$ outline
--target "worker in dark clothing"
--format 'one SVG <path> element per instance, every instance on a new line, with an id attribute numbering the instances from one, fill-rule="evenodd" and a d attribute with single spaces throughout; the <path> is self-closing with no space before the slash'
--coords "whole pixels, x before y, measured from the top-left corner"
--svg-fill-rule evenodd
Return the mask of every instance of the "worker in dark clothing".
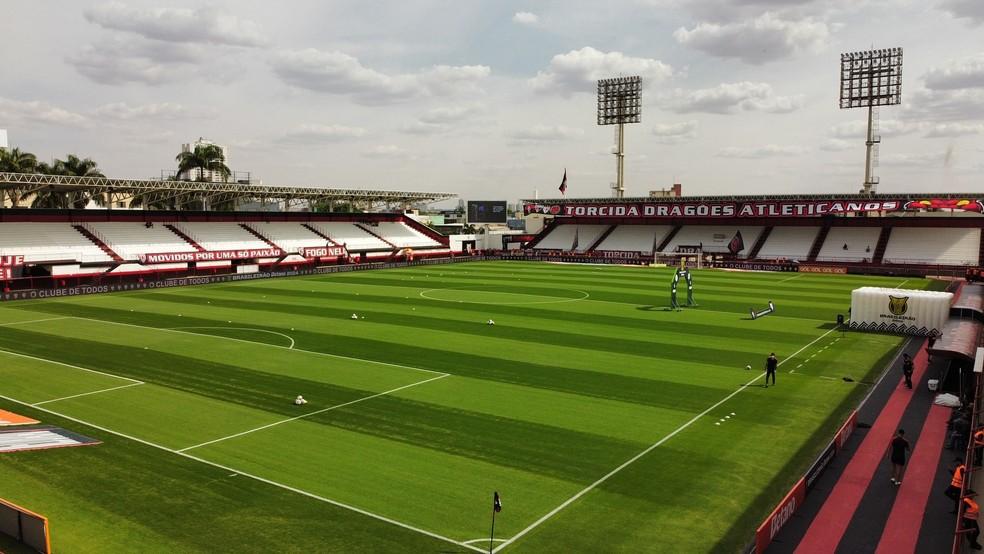
<path id="1" fill-rule="evenodd" d="M 963 512 L 961 520 L 963 529 L 970 531 L 966 534 L 971 546 L 975 550 L 981 550 L 982 546 L 978 541 L 980 530 L 977 520 L 979 515 L 979 508 L 977 503 L 968 496 L 963 498 Z M 973 495 L 975 491 L 967 490 L 968 495 Z"/>
<path id="2" fill-rule="evenodd" d="M 901 485 L 901 479 L 904 466 L 906 462 L 906 456 L 910 448 L 909 442 L 904 437 L 904 429 L 899 429 L 896 435 L 892 440 L 890 444 L 891 454 L 890 458 L 893 468 L 891 482 L 897 486 Z"/>
<path id="3" fill-rule="evenodd" d="M 912 377 L 914 369 L 914 364 L 912 358 L 908 353 L 903 353 L 903 364 L 902 368 L 905 380 L 905 383 L 908 389 L 912 389 Z"/>
<path id="4" fill-rule="evenodd" d="M 765 383 L 766 389 L 769 385 L 769 381 L 770 375 L 772 380 L 772 384 L 775 385 L 775 376 L 778 365 L 778 361 L 775 353 L 774 352 L 769 355 L 766 361 L 765 371 L 766 369 Z"/>

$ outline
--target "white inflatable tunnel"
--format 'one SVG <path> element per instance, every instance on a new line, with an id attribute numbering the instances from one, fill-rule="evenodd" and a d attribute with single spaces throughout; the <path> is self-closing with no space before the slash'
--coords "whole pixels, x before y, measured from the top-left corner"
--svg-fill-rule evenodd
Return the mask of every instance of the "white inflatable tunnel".
<path id="1" fill-rule="evenodd" d="M 852 291 L 850 328 L 857 330 L 923 336 L 939 335 L 948 317 L 953 294 L 944 292 L 872 287 L 863 287 Z"/>

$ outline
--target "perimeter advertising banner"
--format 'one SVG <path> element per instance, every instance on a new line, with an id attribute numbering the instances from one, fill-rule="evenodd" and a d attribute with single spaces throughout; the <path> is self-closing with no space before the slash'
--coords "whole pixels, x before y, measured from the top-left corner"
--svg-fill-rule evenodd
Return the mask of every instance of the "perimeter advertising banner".
<path id="1" fill-rule="evenodd" d="M 348 257 L 347 247 L 342 246 L 327 246 L 323 247 L 304 247 L 299 249 L 299 254 L 309 259 L 318 258 L 341 258 Z"/>
<path id="2" fill-rule="evenodd" d="M 0 280 L 9 280 L 15 278 L 13 268 L 24 266 L 24 255 L 5 255 L 0 257 Z"/>
<path id="3" fill-rule="evenodd" d="M 816 217 L 830 214 L 907 211 L 923 209 L 954 209 L 984 213 L 984 199 L 930 199 L 915 201 L 899 199 L 877 200 L 833 199 L 829 200 L 802 200 L 747 202 L 731 201 L 709 202 L 661 202 L 627 203 L 612 202 L 584 204 L 549 204 L 532 202 L 524 204 L 524 215 L 543 214 L 559 216 L 590 217 L 658 218 L 697 218 L 716 217 L 721 218 L 744 217 Z"/>
<path id="4" fill-rule="evenodd" d="M 277 248 L 265 248 L 263 249 L 254 249 L 196 252 L 160 253 L 145 254 L 139 256 L 140 262 L 144 264 L 173 263 L 243 259 L 264 258 L 276 258 L 285 255 L 284 250 Z"/>
<path id="5" fill-rule="evenodd" d="M 939 336 L 948 317 L 953 294 L 945 292 L 871 287 L 863 287 L 852 291 L 850 328 L 860 330 L 922 336 Z"/>
<path id="6" fill-rule="evenodd" d="M 779 531 L 789 520 L 805 499 L 807 490 L 805 478 L 801 478 L 782 501 L 757 530 L 755 541 L 755 552 L 763 553 Z"/>

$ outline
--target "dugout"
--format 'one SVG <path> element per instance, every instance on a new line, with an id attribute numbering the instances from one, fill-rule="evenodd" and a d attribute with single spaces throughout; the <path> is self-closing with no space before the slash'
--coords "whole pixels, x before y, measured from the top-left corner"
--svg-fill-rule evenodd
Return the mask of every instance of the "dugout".
<path id="1" fill-rule="evenodd" d="M 4 500 L 0 499 L 0 534 L 8 536 L 42 554 L 47 554 L 51 552 L 48 522 L 47 518 Z"/>

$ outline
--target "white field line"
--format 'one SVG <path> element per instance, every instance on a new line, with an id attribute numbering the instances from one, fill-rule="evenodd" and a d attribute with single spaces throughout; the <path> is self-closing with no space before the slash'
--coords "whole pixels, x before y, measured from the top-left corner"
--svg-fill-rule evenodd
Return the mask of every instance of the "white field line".
<path id="1" fill-rule="evenodd" d="M 11 326 L 15 325 L 35 323 L 49 321 L 60 320 L 69 318 L 69 316 L 63 316 L 59 317 L 55 317 L 39 319 L 13 322 L 4 323 L 0 323 L 0 326 Z"/>
<path id="2" fill-rule="evenodd" d="M 773 319 L 779 318 L 784 319 L 790 319 L 806 321 L 828 321 L 824 319 L 777 315 L 773 313 L 768 316 Z M 637 302 L 624 302 L 600 300 L 592 298 L 582 300 L 585 302 L 596 302 L 601 303 L 623 305 L 638 306 L 641 304 Z M 713 310 L 702 308 L 698 308 L 698 311 L 704 313 L 736 315 L 744 315 L 748 312 L 737 312 L 717 310 Z"/>
<path id="3" fill-rule="evenodd" d="M 39 402 L 32 404 L 32 406 L 36 407 L 41 405 L 65 400 L 87 396 L 132 387 L 144 384 L 142 381 L 114 387 L 83 393 L 63 397 Z"/>
<path id="4" fill-rule="evenodd" d="M 144 384 L 144 382 L 139 380 L 121 376 L 83 367 L 73 365 L 65 363 L 38 357 L 28 355 L 3 349 L 0 349 L 0 353 L 7 354 L 33 360 L 59 365 L 70 368 L 106 376 L 128 381 L 134 384 Z"/>
<path id="5" fill-rule="evenodd" d="M 244 472 L 234 468 L 210 461 L 145 440 L 116 431 L 52 410 L 42 407 L 36 407 L 35 409 L 129 440 L 192 460 L 210 466 L 245 477 L 351 511 L 409 530 L 446 542 L 478 552 L 483 553 L 487 551 L 429 531 L 377 514 L 297 488 Z M 2 399 L 26 406 L 31 406 L 30 404 L 4 395 L 0 395 Z"/>
<path id="6" fill-rule="evenodd" d="M 242 327 L 205 326 L 184 326 L 180 327 L 168 328 L 168 330 L 186 330 L 195 329 L 218 330 L 226 329 L 231 330 L 244 330 L 256 332 L 261 332 L 280 336 L 289 340 L 291 344 L 286 348 L 290 349 L 294 349 L 295 341 L 292 337 L 283 333 L 256 328 Z M 216 336 L 218 335 L 203 334 L 209 336 Z"/>
<path id="7" fill-rule="evenodd" d="M 650 446 L 577 493 L 521 531 L 494 549 L 493 553 L 499 551 L 531 531 L 545 522 L 574 502 L 627 467 L 663 444 L 676 435 L 719 406 L 732 398 L 763 377 L 764 373 L 755 377 L 702 412 L 689 420 Z M 781 365 L 790 360 L 838 328 L 840 326 L 835 326 L 786 358 L 777 365 Z"/>
<path id="8" fill-rule="evenodd" d="M 244 343 L 264 346 L 268 347 L 307 353 L 327 357 L 347 360 L 411 370 L 441 375 L 448 375 L 448 373 L 440 371 L 404 365 L 327 353 L 302 349 L 294 349 L 283 346 L 260 342 L 217 335 L 207 335 L 182 330 L 147 326 L 90 318 L 75 316 L 70 316 L 70 318 L 100 323 L 131 327 L 166 332 L 179 333 L 187 335 L 194 335 L 200 337 L 205 336 Z"/>
<path id="9" fill-rule="evenodd" d="M 898 289 L 901 289 L 902 286 L 908 282 L 909 282 L 909 279 L 902 281 L 902 282 L 894 288 Z"/>
<path id="10" fill-rule="evenodd" d="M 462 542 L 462 544 L 470 544 L 484 542 L 488 542 L 491 540 L 488 538 L 481 538 L 479 539 L 474 539 Z M 505 542 L 507 539 L 491 539 L 492 542 Z M 485 550 L 482 551 L 485 552 Z"/>
<path id="11" fill-rule="evenodd" d="M 796 279 L 805 275 L 805 273 L 802 273 L 795 276 L 781 280 L 777 283 L 782 283 Z"/>
<path id="12" fill-rule="evenodd" d="M 406 385 L 340 404 L 335 405 L 298 416 L 292 417 L 224 437 L 212 440 L 177 450 L 177 452 L 183 452 L 212 444 L 239 437 L 286 423 L 302 419 L 333 410 L 358 403 L 392 393 L 447 377 L 451 374 L 445 374 L 439 376 Z"/>

